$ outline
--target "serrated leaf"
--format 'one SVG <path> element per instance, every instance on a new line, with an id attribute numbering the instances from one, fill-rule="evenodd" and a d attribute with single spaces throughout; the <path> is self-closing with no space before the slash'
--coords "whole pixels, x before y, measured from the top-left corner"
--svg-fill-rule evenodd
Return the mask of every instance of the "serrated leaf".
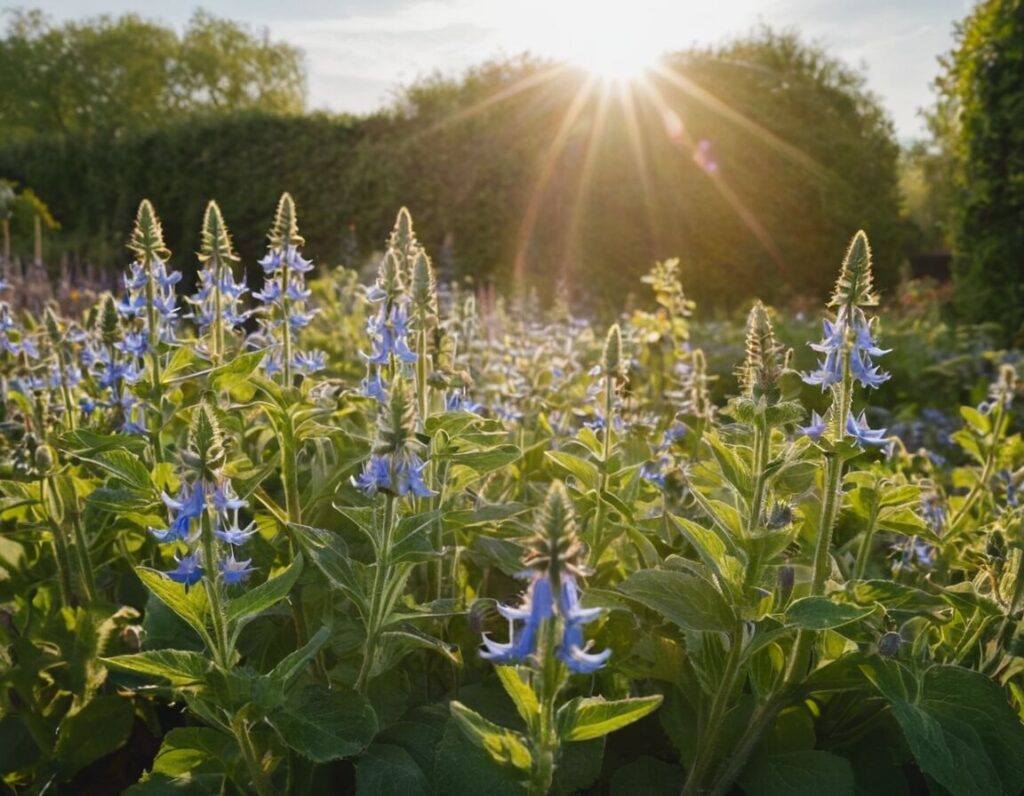
<path id="1" fill-rule="evenodd" d="M 875 659 L 865 667 L 886 698 L 920 768 L 954 796 L 981 796 L 985 794 L 1016 795 L 1024 789 L 1024 761 L 1018 751 L 1024 747 L 1024 727 L 997 683 L 979 673 L 957 666 L 932 666 L 924 674 L 917 688 L 912 691 L 900 686 L 906 679 L 906 673 L 898 664 Z"/>
<path id="2" fill-rule="evenodd" d="M 514 704 L 519 714 L 530 728 L 538 723 L 540 712 L 539 703 L 530 685 L 524 681 L 520 668 L 515 666 L 496 665 L 494 669 L 502 685 Z"/>
<path id="3" fill-rule="evenodd" d="M 618 591 L 651 609 L 667 620 L 686 630 L 703 631 L 731 631 L 735 625 L 735 615 L 721 594 L 709 582 L 689 573 L 667 570 L 641 570 L 634 573 L 618 586 Z"/>
<path id="4" fill-rule="evenodd" d="M 586 460 L 565 451 L 545 451 L 546 457 L 571 474 L 587 489 L 596 489 L 600 481 L 600 472 L 597 466 Z"/>
<path id="5" fill-rule="evenodd" d="M 460 668 L 463 664 L 461 651 L 457 645 L 447 643 L 440 639 L 425 633 L 410 625 L 406 625 L 398 629 L 386 630 L 381 634 L 381 638 L 394 644 L 433 651 L 441 655 Z"/>
<path id="6" fill-rule="evenodd" d="M 447 457 L 455 464 L 466 466 L 480 475 L 492 472 L 515 462 L 521 456 L 521 451 L 516 445 L 506 444 L 482 450 L 461 451 L 451 454 Z"/>
<path id="7" fill-rule="evenodd" d="M 602 737 L 614 731 L 637 721 L 657 709 L 663 700 L 661 694 L 646 697 L 609 701 L 601 697 L 575 698 L 561 707 L 557 714 L 558 733 L 563 741 L 584 741 Z"/>
<path id="8" fill-rule="evenodd" d="M 426 775 L 409 753 L 400 746 L 384 743 L 373 743 L 356 764 L 356 796 L 389 796 L 400 792 L 404 796 L 431 796 L 433 791 Z"/>
<path id="9" fill-rule="evenodd" d="M 225 613 L 227 621 L 232 624 L 248 621 L 287 597 L 302 571 L 304 561 L 300 552 L 288 567 L 282 572 L 256 587 L 248 589 L 240 596 L 228 602 Z"/>
<path id="10" fill-rule="evenodd" d="M 216 392 L 227 391 L 240 400 L 250 400 L 255 392 L 255 384 L 250 384 L 250 377 L 255 373 L 266 353 L 261 350 L 249 352 L 236 356 L 228 362 L 210 371 L 209 376 L 210 388 Z"/>
<path id="11" fill-rule="evenodd" d="M 526 773 L 530 771 L 532 764 L 532 757 L 523 737 L 518 733 L 493 723 L 476 712 L 457 701 L 451 701 L 450 708 L 453 720 L 468 740 L 489 754 L 492 760 L 504 768 L 510 768 Z"/>
<path id="12" fill-rule="evenodd" d="M 206 618 L 208 614 L 209 605 L 204 588 L 192 588 L 187 590 L 183 585 L 171 580 L 163 572 L 141 567 L 135 569 L 139 578 L 152 594 L 195 629 L 204 639 L 208 638 L 206 627 Z"/>
<path id="13" fill-rule="evenodd" d="M 338 535 L 322 529 L 292 523 L 289 527 L 302 550 L 333 586 L 346 594 L 355 602 L 361 613 L 365 615 L 367 608 L 361 586 L 352 568 L 347 555 L 347 549 L 343 541 Z"/>
<path id="14" fill-rule="evenodd" d="M 145 449 L 148 443 L 145 437 L 140 435 L 110 434 L 102 434 L 86 429 L 80 429 L 64 434 L 61 440 L 64 448 L 77 454 L 85 455 L 114 450 L 142 453 Z"/>
<path id="15" fill-rule="evenodd" d="M 331 689 L 321 685 L 309 685 L 299 693 L 291 696 L 283 706 L 271 712 L 266 721 L 277 731 L 285 744 L 307 758 L 320 763 L 356 755 L 368 746 L 377 731 L 377 717 L 367 701 L 354 691 Z"/>
<path id="16" fill-rule="evenodd" d="M 775 754 L 759 754 L 753 758 L 740 779 L 744 793 L 748 796 L 818 796 L 826 790 L 829 796 L 853 796 L 855 792 L 855 780 L 850 762 L 836 754 L 819 750 L 802 750 Z"/>
<path id="17" fill-rule="evenodd" d="M 97 453 L 91 458 L 83 457 L 83 460 L 89 462 L 123 481 L 127 487 L 143 492 L 150 491 L 154 489 L 150 473 L 138 456 L 123 450 L 111 450 Z"/>
<path id="18" fill-rule="evenodd" d="M 797 600 L 790 605 L 785 614 L 785 625 L 807 630 L 823 630 L 837 628 L 863 619 L 875 612 L 875 605 L 863 606 L 846 603 L 839 603 L 823 596 L 809 596 Z"/>
<path id="19" fill-rule="evenodd" d="M 331 633 L 330 628 L 325 626 L 320 628 L 304 646 L 288 655 L 278 663 L 270 673 L 269 677 L 279 682 L 283 688 L 287 688 L 303 671 L 305 667 L 317 654 L 330 637 Z"/>
<path id="20" fill-rule="evenodd" d="M 120 670 L 150 677 L 165 679 L 174 687 L 184 687 L 201 683 L 210 667 L 208 659 L 201 653 L 168 649 L 162 650 L 145 651 L 129 655 L 116 656 L 102 659 L 106 665 Z"/>

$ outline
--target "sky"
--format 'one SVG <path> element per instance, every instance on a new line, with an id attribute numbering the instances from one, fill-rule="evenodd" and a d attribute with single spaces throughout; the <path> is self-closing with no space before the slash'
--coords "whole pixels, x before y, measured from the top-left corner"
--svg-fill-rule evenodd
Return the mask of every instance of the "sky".
<path id="1" fill-rule="evenodd" d="M 355 112 L 373 111 L 391 99 L 398 87 L 435 72 L 452 75 L 494 56 L 516 54 L 525 50 L 611 70 L 638 67 L 665 51 L 717 43 L 765 23 L 777 28 L 793 28 L 849 63 L 864 70 L 871 90 L 881 97 L 903 141 L 925 134 L 920 111 L 932 103 L 931 84 L 938 72 L 937 58 L 953 46 L 953 23 L 966 15 L 974 0 L 660 0 L 287 0 L 210 0 L 201 6 L 217 15 L 240 20 L 305 50 L 310 108 Z M 148 0 L 25 0 L 24 5 L 38 7 L 59 19 L 131 12 L 183 27 L 195 6 L 184 3 Z"/>

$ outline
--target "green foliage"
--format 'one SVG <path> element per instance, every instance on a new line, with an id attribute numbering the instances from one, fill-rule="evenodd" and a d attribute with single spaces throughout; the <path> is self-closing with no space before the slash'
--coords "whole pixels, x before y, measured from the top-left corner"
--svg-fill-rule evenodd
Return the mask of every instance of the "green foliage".
<path id="1" fill-rule="evenodd" d="M 1024 245 L 1024 228 L 1020 221 L 1024 206 L 1024 98 L 1024 86 L 1019 78 L 1024 68 L 1024 4 L 1019 0 L 984 0 L 956 27 L 956 47 L 943 61 L 943 72 L 938 81 L 939 103 L 932 116 L 933 130 L 954 163 L 953 218 L 954 273 L 958 308 L 964 317 L 973 320 L 995 320 L 1001 323 L 1007 336 L 1018 335 L 1024 324 L 1024 279 L 1020 266 L 1020 253 Z"/>
<path id="2" fill-rule="evenodd" d="M 672 260 L 656 266 L 649 279 L 658 309 L 624 312 L 613 328 L 532 304 L 436 290 L 409 212 L 399 212 L 375 285 L 364 287 L 344 268 L 309 284 L 311 312 L 292 329 L 299 351 L 322 345 L 322 364 L 288 378 L 266 357 L 281 304 L 258 308 L 257 327 L 210 357 L 213 329 L 176 314 L 171 295 L 163 295 L 169 333 L 127 358 L 143 318 L 108 294 L 79 320 L 57 312 L 6 314 L 0 382 L 0 766 L 5 786 L 82 791 L 100 774 L 109 790 L 132 793 L 318 793 L 342 774 L 359 794 L 676 793 L 910 793 L 923 780 L 955 796 L 1020 793 L 1024 736 L 1024 448 L 1015 353 L 987 351 L 958 366 L 934 365 L 944 410 L 961 392 L 971 399 L 933 450 L 898 439 L 806 418 L 810 407 L 840 418 L 868 397 L 856 385 L 850 358 L 884 348 L 977 350 L 913 316 L 881 335 L 876 318 L 825 333 L 838 380 L 805 390 L 779 340 L 802 347 L 820 331 L 756 303 L 745 325 L 696 321 Z M 840 275 L 840 310 L 872 302 L 867 241 L 858 235 Z M 914 363 L 904 386 L 871 394 L 871 414 L 916 410 L 926 365 Z M 144 260 L 163 255 L 160 224 L 144 202 L 132 244 Z M 207 254 L 215 259 L 232 253 L 215 206 L 207 203 Z M 272 247 L 299 240 L 295 203 L 282 199 Z M 60 378 L 69 357 L 83 372 L 73 385 Z M 144 404 L 135 424 L 125 423 L 124 403 Z M 131 365 L 132 374 L 108 379 L 110 362 Z M 713 377 L 739 366 L 740 384 Z"/>
<path id="3" fill-rule="evenodd" d="M 0 45 L 0 133 L 5 139 L 32 134 L 87 134 L 157 126 L 207 113 L 229 113 L 256 109 L 286 113 L 301 112 L 304 102 L 304 77 L 301 52 L 288 45 L 270 41 L 237 23 L 197 10 L 180 36 L 173 28 L 129 14 L 116 19 L 106 16 L 58 25 L 40 11 L 12 11 Z"/>
<path id="4" fill-rule="evenodd" d="M 362 254 L 379 248 L 402 201 L 415 212 L 419 242 L 438 255 L 432 267 L 443 282 L 456 275 L 508 285 L 514 275 L 550 290 L 560 280 L 568 294 L 608 305 L 630 292 L 649 263 L 669 252 L 685 252 L 680 271 L 697 299 L 733 307 L 757 293 L 769 301 L 795 293 L 824 296 L 832 279 L 820 263 L 838 260 L 847 230 L 864 226 L 880 253 L 875 272 L 882 288 L 894 283 L 902 256 L 897 187 L 897 150 L 890 123 L 858 73 L 792 35 L 762 31 L 713 51 L 687 51 L 671 56 L 650 79 L 665 107 L 637 91 L 634 120 L 618 102 L 606 106 L 599 90 L 577 70 L 527 59 L 487 64 L 457 80 L 431 79 L 411 86 L 393 109 L 360 119 L 311 116 L 292 118 L 255 113 L 195 120 L 154 130 L 134 124 L 117 138 L 87 132 L 57 141 L 44 137 L 0 146 L 0 172 L 29 182 L 45 193 L 65 227 L 64 242 L 98 263 L 120 265 L 120 241 L 128 224 L 128 197 L 150 195 L 165 217 L 168 246 L 179 253 L 200 249 L 195 230 L 210 185 L 214 185 L 242 257 L 251 262 L 262 249 L 269 205 L 287 187 L 304 210 L 303 228 L 310 249 L 326 261 L 355 265 L 349 245 L 353 233 Z M 710 142 L 717 168 L 711 172 L 695 156 L 701 141 Z M 556 133 L 579 95 L 579 115 L 561 141 Z M 148 174 L 154 162 L 175 180 L 154 182 Z M 632 141 L 635 125 L 641 138 L 643 158 Z"/>

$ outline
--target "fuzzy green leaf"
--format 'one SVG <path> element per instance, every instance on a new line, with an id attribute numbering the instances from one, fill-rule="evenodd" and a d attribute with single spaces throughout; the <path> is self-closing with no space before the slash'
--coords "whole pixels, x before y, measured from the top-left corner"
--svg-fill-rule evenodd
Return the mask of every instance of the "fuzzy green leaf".
<path id="1" fill-rule="evenodd" d="M 575 698 L 561 707 L 557 715 L 558 734 L 563 741 L 584 741 L 602 737 L 642 718 L 657 709 L 663 700 L 661 695 L 612 701 L 606 701 L 603 697 Z"/>
<path id="2" fill-rule="evenodd" d="M 703 631 L 730 631 L 735 625 L 735 615 L 719 591 L 706 580 L 684 572 L 664 570 L 641 570 L 629 576 L 618 588 L 621 593 L 653 610 L 665 619 L 686 630 Z"/>
<path id="3" fill-rule="evenodd" d="M 316 762 L 322 762 L 354 756 L 365 749 L 378 730 L 376 715 L 367 701 L 356 692 L 339 689 L 331 689 L 321 685 L 310 685 L 288 699 L 284 705 L 270 713 L 266 720 L 278 733 L 285 744 L 302 755 Z"/>
<path id="4" fill-rule="evenodd" d="M 493 723 L 476 712 L 457 701 L 451 701 L 450 706 L 452 716 L 456 724 L 463 733 L 473 744 L 487 752 L 494 761 L 503 767 L 515 769 L 524 772 L 529 772 L 532 764 L 532 757 L 523 737 L 518 733 Z"/>
<path id="5" fill-rule="evenodd" d="M 787 625 L 808 630 L 822 630 L 836 628 L 861 620 L 875 612 L 875 606 L 862 606 L 845 603 L 838 603 L 826 597 L 810 596 L 795 601 L 788 609 L 785 617 Z"/>

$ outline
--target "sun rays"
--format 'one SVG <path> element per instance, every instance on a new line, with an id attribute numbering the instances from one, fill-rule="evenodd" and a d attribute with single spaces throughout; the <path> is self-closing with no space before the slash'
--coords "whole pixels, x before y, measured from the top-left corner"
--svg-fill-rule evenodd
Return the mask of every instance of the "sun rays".
<path id="1" fill-rule="evenodd" d="M 607 62 L 582 69 L 583 57 L 568 63 L 549 63 L 525 70 L 525 75 L 459 110 L 438 119 L 417 134 L 426 135 L 454 126 L 517 100 L 515 124 L 547 124 L 554 131 L 537 161 L 522 164 L 531 174 L 516 228 L 512 264 L 517 281 L 538 267 L 567 283 L 575 264 L 584 260 L 588 203 L 597 188 L 594 177 L 603 148 L 622 146 L 622 153 L 612 152 L 623 178 L 639 182 L 643 208 L 639 229 L 660 251 L 665 214 L 675 209 L 658 208 L 658 197 L 665 193 L 667 175 L 688 162 L 697 166 L 690 178 L 705 181 L 720 199 L 726 212 L 733 214 L 781 273 L 787 270 L 783 252 L 736 182 L 738 164 L 719 151 L 718 142 L 690 127 L 695 108 L 719 121 L 721 128 L 764 145 L 776 155 L 817 179 L 827 179 L 829 172 L 808 155 L 712 93 L 683 70 L 663 61 L 640 63 L 639 57 L 631 64 L 642 68 L 626 78 L 625 62 L 609 55 Z M 667 186 L 676 195 L 692 192 L 698 185 L 693 183 Z M 680 217 L 675 228 L 677 243 L 689 220 Z M 541 224 L 541 219 L 556 212 L 562 224 Z M 552 246 L 539 247 L 537 234 L 541 232 Z M 552 121 L 549 115 L 554 104 L 560 107 Z M 537 262 L 541 249 L 547 262 Z"/>

